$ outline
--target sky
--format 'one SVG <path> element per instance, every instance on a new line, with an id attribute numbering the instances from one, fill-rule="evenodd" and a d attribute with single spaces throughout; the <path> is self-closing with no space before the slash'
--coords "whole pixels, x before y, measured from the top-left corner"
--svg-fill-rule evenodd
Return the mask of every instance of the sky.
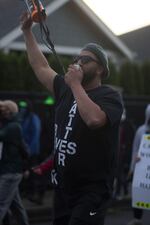
<path id="1" fill-rule="evenodd" d="M 145 26 L 150 25 L 150 0 L 84 0 L 101 19 L 116 35 L 119 35 Z"/>

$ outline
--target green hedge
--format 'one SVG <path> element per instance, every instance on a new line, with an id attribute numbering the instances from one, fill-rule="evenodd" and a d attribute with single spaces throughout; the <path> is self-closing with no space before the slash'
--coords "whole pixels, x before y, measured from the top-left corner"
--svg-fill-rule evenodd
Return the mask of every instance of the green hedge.
<path id="1" fill-rule="evenodd" d="M 0 74 L 1 78 L 0 85 L 0 91 L 29 91 L 36 92 L 38 91 L 45 92 L 46 90 L 40 83 L 35 76 L 28 62 L 26 53 L 10 52 L 12 53 L 6 54 L 0 52 L 0 70 L 1 70 Z M 118 86 L 123 89 L 123 93 L 129 95 L 150 95 L 150 90 L 149 86 L 150 82 L 150 62 L 145 62 L 141 64 L 127 62 L 123 64 L 119 70 L 110 62 L 110 73 L 111 75 L 105 82 L 112 85 Z M 57 72 L 61 73 L 61 70 L 54 56 L 50 55 L 51 56 L 46 56 L 51 65 Z M 66 70 L 69 63 L 71 63 L 72 59 L 71 57 L 61 56 L 60 58 Z"/>

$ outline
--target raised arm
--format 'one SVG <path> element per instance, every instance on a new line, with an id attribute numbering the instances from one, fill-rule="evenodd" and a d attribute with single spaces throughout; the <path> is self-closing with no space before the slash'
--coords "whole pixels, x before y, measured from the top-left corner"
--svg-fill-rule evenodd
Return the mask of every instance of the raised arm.
<path id="1" fill-rule="evenodd" d="M 31 29 L 32 25 L 32 21 L 30 16 L 28 13 L 24 13 L 21 17 L 20 24 L 21 22 L 21 28 L 23 32 L 26 45 L 29 62 L 35 74 L 41 83 L 52 93 L 53 93 L 53 85 L 54 77 L 55 77 L 57 73 L 50 67 L 45 57 L 41 51 L 33 34 Z"/>

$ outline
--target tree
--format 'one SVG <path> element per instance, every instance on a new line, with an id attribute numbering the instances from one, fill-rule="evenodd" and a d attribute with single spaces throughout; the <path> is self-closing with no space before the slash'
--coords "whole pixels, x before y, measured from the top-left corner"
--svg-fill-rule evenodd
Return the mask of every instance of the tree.
<path id="1" fill-rule="evenodd" d="M 124 94 L 133 95 L 142 94 L 141 91 L 142 90 L 141 83 L 141 77 L 140 68 L 138 64 L 134 63 L 126 62 L 127 63 L 123 64 L 120 70 L 120 85 L 123 89 L 124 90 Z"/>
<path id="2" fill-rule="evenodd" d="M 38 92 L 47 92 L 46 87 L 45 89 L 37 79 L 28 61 L 26 53 L 16 52 L 11 52 L 7 54 L 0 52 L 0 62 L 1 74 L 0 91 L 15 91 Z M 150 62 L 145 62 L 140 65 L 134 62 L 127 62 L 120 67 L 119 71 L 114 64 L 110 62 L 110 77 L 106 80 L 104 80 L 104 83 L 120 87 L 123 89 L 124 94 L 129 95 L 149 95 L 150 93 L 149 82 L 150 84 Z M 56 59 L 53 55 L 45 55 L 54 70 L 61 74 L 63 73 Z M 69 64 L 73 62 L 70 56 L 59 56 L 60 60 L 64 66 L 65 70 L 66 70 Z"/>
<path id="3" fill-rule="evenodd" d="M 104 83 L 110 84 L 115 86 L 119 86 L 119 75 L 118 70 L 117 70 L 115 65 L 114 64 L 110 62 L 109 68 L 110 72 L 110 76 L 105 80 L 104 79 Z"/>
<path id="4" fill-rule="evenodd" d="M 142 78 L 143 88 L 142 90 L 144 95 L 150 95 L 150 61 L 146 61 L 146 63 L 145 61 L 141 67 L 141 74 Z"/>

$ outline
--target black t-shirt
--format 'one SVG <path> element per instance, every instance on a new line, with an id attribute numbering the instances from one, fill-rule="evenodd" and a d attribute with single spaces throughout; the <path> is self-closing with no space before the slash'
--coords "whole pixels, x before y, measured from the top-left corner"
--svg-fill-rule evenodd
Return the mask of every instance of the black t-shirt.
<path id="1" fill-rule="evenodd" d="M 54 145 L 55 153 L 55 169 L 57 173 L 56 177 L 59 186 L 70 192 L 72 192 L 80 188 L 85 188 L 89 186 L 99 185 L 104 182 L 107 183 L 111 180 L 116 156 L 118 141 L 118 132 L 120 120 L 122 112 L 122 102 L 119 94 L 111 88 L 103 85 L 87 92 L 88 96 L 105 112 L 108 118 L 108 124 L 102 127 L 95 129 L 90 129 L 83 121 L 79 114 L 77 104 L 70 89 L 66 84 L 62 76 L 57 75 L 54 81 L 54 89 L 56 101 L 55 122 L 55 141 Z"/>
<path id="2" fill-rule="evenodd" d="M 2 126 L 0 130 L 0 142 L 4 143 L 3 144 L 2 153 L 2 157 L 0 160 L 0 174 L 15 173 L 22 173 L 24 168 L 25 170 L 26 168 L 24 167 L 28 167 L 28 161 L 27 163 L 28 158 L 27 147 L 23 139 L 22 133 L 22 129 L 17 115 L 13 115 L 12 118 L 5 120 L 2 122 Z"/>

